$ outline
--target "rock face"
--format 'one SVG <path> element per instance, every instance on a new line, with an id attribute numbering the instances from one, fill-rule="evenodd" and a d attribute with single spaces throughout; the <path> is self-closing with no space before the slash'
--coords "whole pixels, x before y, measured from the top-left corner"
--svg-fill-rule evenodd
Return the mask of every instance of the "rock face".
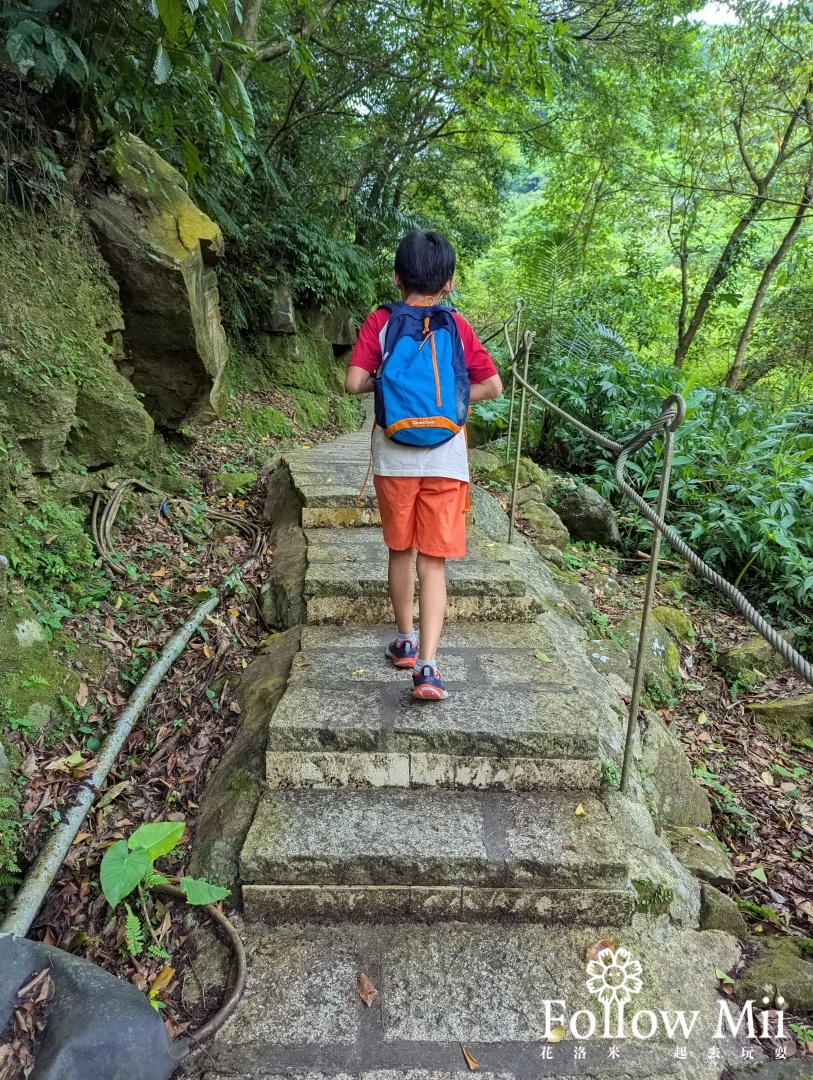
<path id="1" fill-rule="evenodd" d="M 813 693 L 794 698 L 778 700 L 764 705 L 752 705 L 751 708 L 758 720 L 781 735 L 799 743 L 813 736 Z"/>
<path id="2" fill-rule="evenodd" d="M 654 713 L 647 713 L 648 726 L 643 736 L 643 751 L 640 766 L 642 781 L 648 804 L 658 826 L 689 827 L 711 825 L 711 810 L 706 792 L 693 778 L 690 764 L 683 751 L 679 740 L 666 727 Z"/>
<path id="3" fill-rule="evenodd" d="M 215 264 L 224 249 L 220 229 L 190 201 L 183 178 L 152 149 L 132 135 L 121 140 L 106 161 L 119 189 L 91 199 L 91 222 L 104 255 L 119 286 L 124 318 L 123 342 L 125 357 L 119 368 L 143 396 L 145 406 L 159 428 L 175 429 L 214 419 L 224 411 L 223 378 L 227 360 L 226 338 L 220 320 Z"/>
<path id="4" fill-rule="evenodd" d="M 734 679 L 751 676 L 757 673 L 764 675 L 776 674 L 787 666 L 785 659 L 770 646 L 761 636 L 753 634 L 744 642 L 733 649 L 721 650 L 718 654 L 717 665 L 729 678 Z M 781 636 L 792 645 L 797 637 L 793 630 L 780 631 Z"/>
<path id="5" fill-rule="evenodd" d="M 813 965 L 807 957 L 813 955 L 813 943 L 806 939 L 799 939 L 799 944 L 793 939 L 779 937 L 759 942 L 757 956 L 750 964 L 741 978 L 735 983 L 735 995 L 739 1001 L 752 1000 L 759 1002 L 767 995 L 773 1000 L 780 995 L 785 999 L 786 1007 L 791 1013 L 806 1014 L 813 1012 Z"/>
<path id="6" fill-rule="evenodd" d="M 550 498 L 550 504 L 555 510 L 574 539 L 589 542 L 593 542 L 610 547 L 620 547 L 621 540 L 615 512 L 609 502 L 592 488 L 585 484 L 576 484 L 560 481 Z"/>
<path id="7" fill-rule="evenodd" d="M 727 854 L 715 836 L 705 829 L 671 827 L 666 831 L 674 852 L 680 862 L 696 876 L 709 884 L 717 886 L 733 883 L 734 875 Z"/>
<path id="8" fill-rule="evenodd" d="M 704 882 L 701 886 L 701 896 L 700 929 L 705 930 L 719 930 L 741 939 L 745 938 L 747 934 L 747 925 L 735 901 L 727 895 L 711 885 Z"/>
<path id="9" fill-rule="evenodd" d="M 647 633 L 646 648 L 645 684 L 650 691 L 669 692 L 679 679 L 680 654 L 676 644 L 667 630 L 656 619 L 652 619 Z M 614 633 L 627 650 L 634 669 L 641 632 L 641 615 L 629 615 L 613 628 Z"/>
<path id="10" fill-rule="evenodd" d="M 539 535 L 539 542 L 543 545 L 550 545 L 560 548 L 565 548 L 571 539 L 567 529 L 555 511 L 545 504 L 536 502 L 527 502 L 523 508 L 523 515 Z"/>

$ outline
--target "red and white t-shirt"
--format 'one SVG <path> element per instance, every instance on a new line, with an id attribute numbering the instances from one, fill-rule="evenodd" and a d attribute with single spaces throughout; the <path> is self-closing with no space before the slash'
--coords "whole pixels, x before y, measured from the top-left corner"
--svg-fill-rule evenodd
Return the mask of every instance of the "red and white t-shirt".
<path id="1" fill-rule="evenodd" d="M 469 475 L 466 440 L 464 431 L 437 447 L 411 447 L 396 443 L 386 437 L 381 429 L 375 428 L 372 441 L 373 473 L 383 476 L 440 476 L 468 482 Z M 387 310 L 377 310 L 368 316 L 362 325 L 349 363 L 373 374 L 382 363 L 381 333 L 389 318 Z M 465 318 L 455 311 L 453 315 L 460 335 L 469 379 L 472 384 L 482 382 L 497 374 L 497 370 L 492 359 Z"/>

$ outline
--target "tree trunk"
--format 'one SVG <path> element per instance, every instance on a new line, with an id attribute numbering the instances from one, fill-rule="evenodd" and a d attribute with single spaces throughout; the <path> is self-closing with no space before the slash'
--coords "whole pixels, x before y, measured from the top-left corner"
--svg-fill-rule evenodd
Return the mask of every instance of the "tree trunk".
<path id="1" fill-rule="evenodd" d="M 724 250 L 706 283 L 698 301 L 687 328 L 679 337 L 675 353 L 675 365 L 680 367 L 685 359 L 688 351 L 695 338 L 716 291 L 728 275 L 732 259 L 736 252 L 744 233 L 754 220 L 765 201 L 765 194 L 759 193 L 752 201 L 748 209 L 731 233 Z"/>
<path id="2" fill-rule="evenodd" d="M 805 217 L 810 201 L 808 196 L 804 204 L 800 205 L 792 222 L 775 253 L 765 267 L 738 342 L 734 360 L 726 376 L 726 386 L 731 389 L 737 389 L 740 382 L 742 367 L 753 328 L 772 279 L 793 243 Z"/>
<path id="3" fill-rule="evenodd" d="M 241 39 L 250 45 L 254 45 L 257 40 L 258 30 L 263 0 L 242 0 L 242 17 L 237 20 L 233 8 L 231 23 L 234 36 Z"/>

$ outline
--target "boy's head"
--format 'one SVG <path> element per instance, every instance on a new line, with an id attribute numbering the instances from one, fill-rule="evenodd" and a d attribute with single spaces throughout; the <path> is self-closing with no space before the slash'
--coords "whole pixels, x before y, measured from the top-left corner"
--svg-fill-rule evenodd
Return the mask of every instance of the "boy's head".
<path id="1" fill-rule="evenodd" d="M 452 290 L 456 259 L 454 248 L 444 236 L 437 232 L 425 230 L 409 232 L 401 241 L 395 254 L 393 281 L 405 297 L 417 293 L 430 296 L 445 295 Z"/>

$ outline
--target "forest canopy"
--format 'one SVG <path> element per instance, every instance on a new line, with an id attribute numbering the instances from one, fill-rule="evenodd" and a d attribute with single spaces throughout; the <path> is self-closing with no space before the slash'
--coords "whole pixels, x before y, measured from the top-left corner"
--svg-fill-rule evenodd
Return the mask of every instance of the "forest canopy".
<path id="1" fill-rule="evenodd" d="M 123 132 L 141 136 L 182 171 L 197 202 L 220 224 L 229 244 L 220 275 L 223 318 L 232 334 L 251 333 L 284 286 L 302 309 L 347 307 L 358 316 L 391 294 L 387 274 L 397 239 L 412 226 L 446 231 L 459 251 L 458 291 L 452 298 L 481 326 L 494 326 L 522 295 L 536 327 L 533 377 L 591 423 L 624 437 L 656 412 L 664 395 L 678 389 L 688 397 L 692 450 L 676 468 L 679 525 L 723 572 L 757 588 L 789 620 L 813 599 L 813 465 L 813 367 L 810 205 L 813 200 L 813 27 L 808 3 L 731 2 L 724 22 L 707 23 L 691 0 L 144 0 L 5 2 L 0 10 L 3 104 L 0 138 L 5 197 L 22 204 L 57 198 L 64 184 L 78 185 Z M 530 430 L 531 453 L 555 465 L 592 474 L 611 491 L 606 462 L 545 416 Z M 479 410 L 496 434 L 505 423 L 506 404 Z"/>

